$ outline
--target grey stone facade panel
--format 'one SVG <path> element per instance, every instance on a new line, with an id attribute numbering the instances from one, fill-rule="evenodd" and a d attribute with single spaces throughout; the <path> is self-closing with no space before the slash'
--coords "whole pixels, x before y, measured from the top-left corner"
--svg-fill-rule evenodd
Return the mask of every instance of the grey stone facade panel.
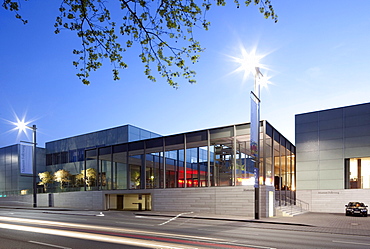
<path id="1" fill-rule="evenodd" d="M 319 133 L 316 131 L 312 131 L 314 132 L 297 133 L 296 134 L 296 146 L 300 145 L 302 143 L 316 141 L 318 141 L 319 137 Z"/>
<path id="2" fill-rule="evenodd" d="M 343 139 L 343 129 L 333 129 L 331 130 L 320 130 L 319 135 L 319 139 L 321 144 L 322 139 L 323 141 L 328 140 L 339 139 Z"/>
<path id="3" fill-rule="evenodd" d="M 332 149 L 330 150 L 320 150 L 319 155 L 320 161 L 322 160 L 326 160 L 339 159 L 343 158 L 343 149 Z"/>
<path id="4" fill-rule="evenodd" d="M 344 128 L 344 137 L 347 138 L 353 137 L 366 136 L 370 136 L 370 131 L 369 126 L 355 126 L 351 127 L 348 127 Z"/>
<path id="5" fill-rule="evenodd" d="M 350 106 L 343 108 L 344 110 L 344 114 L 346 117 L 353 116 L 364 115 L 369 114 L 370 116 L 370 103 L 366 103 L 358 105 Z"/>
<path id="6" fill-rule="evenodd" d="M 305 152 L 297 153 L 297 164 L 301 162 L 310 161 L 317 161 L 319 157 L 319 155 L 318 151 L 312 151 L 314 152 L 308 151 L 310 152 Z M 300 147 L 297 147 L 297 151 L 299 148 Z"/>
<path id="7" fill-rule="evenodd" d="M 327 120 L 331 120 L 342 119 L 343 115 L 343 110 L 340 108 L 337 108 L 333 109 L 325 110 L 318 112 L 319 117 L 319 121 L 321 122 Z M 340 122 L 342 122 L 341 120 Z"/>
<path id="8" fill-rule="evenodd" d="M 304 123 L 318 122 L 319 118 L 319 116 L 317 112 L 313 112 L 311 113 L 299 114 L 295 116 L 295 123 L 296 125 L 300 125 Z"/>
<path id="9" fill-rule="evenodd" d="M 153 198 L 153 210 L 155 211 L 170 210 L 180 212 L 207 212 L 217 214 L 232 214 L 237 215 L 237 213 L 252 217 L 254 210 L 254 191 L 244 191 L 245 187 L 215 187 L 213 188 L 179 189 L 169 189 L 155 190 L 155 198 Z"/>
<path id="10" fill-rule="evenodd" d="M 319 149 L 322 150 L 339 149 L 343 149 L 344 144 L 343 143 L 344 140 L 342 139 L 331 139 L 329 140 L 320 140 L 320 144 Z"/>
<path id="11" fill-rule="evenodd" d="M 316 121 L 317 122 L 300 123 L 296 123 L 295 127 L 296 133 L 300 133 L 313 132 L 317 132 L 318 128 L 318 122 Z"/>
<path id="12" fill-rule="evenodd" d="M 319 122 L 319 128 L 321 131 L 326 130 L 342 129 L 343 127 L 343 119 L 342 117 L 337 119 L 321 120 Z"/>
<path id="13" fill-rule="evenodd" d="M 301 152 L 318 152 L 319 148 L 319 144 L 318 141 L 307 141 L 309 142 L 297 144 L 296 149 L 297 147 L 297 151 L 299 150 Z"/>

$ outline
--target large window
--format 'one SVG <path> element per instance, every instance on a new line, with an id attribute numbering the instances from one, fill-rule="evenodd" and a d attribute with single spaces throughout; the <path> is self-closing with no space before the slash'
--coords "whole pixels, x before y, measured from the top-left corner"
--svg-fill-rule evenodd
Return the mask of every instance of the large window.
<path id="1" fill-rule="evenodd" d="M 353 189 L 369 189 L 370 187 L 370 157 L 366 157 L 368 158 L 356 158 L 346 159 L 346 178 L 347 184 L 346 188 Z"/>

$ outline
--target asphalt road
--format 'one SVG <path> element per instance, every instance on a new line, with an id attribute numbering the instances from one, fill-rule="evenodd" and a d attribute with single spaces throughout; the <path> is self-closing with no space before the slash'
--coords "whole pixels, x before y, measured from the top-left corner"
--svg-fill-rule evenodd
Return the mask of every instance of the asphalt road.
<path id="1" fill-rule="evenodd" d="M 370 248 L 370 236 L 327 232 L 313 229 L 311 225 L 287 224 L 274 224 L 215 219 L 195 219 L 191 217 L 184 218 L 180 217 L 146 216 L 129 212 L 108 211 L 103 213 L 90 211 L 74 211 L 11 209 L 0 209 L 0 248 L 79 248 L 83 249 L 108 248 L 241 248 L 330 248 Z"/>

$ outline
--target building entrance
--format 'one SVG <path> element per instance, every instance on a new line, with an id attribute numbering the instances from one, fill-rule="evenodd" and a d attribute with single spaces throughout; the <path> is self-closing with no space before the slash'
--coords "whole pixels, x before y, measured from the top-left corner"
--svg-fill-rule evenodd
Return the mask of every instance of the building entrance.
<path id="1" fill-rule="evenodd" d="M 116 210 L 137 211 L 150 211 L 151 209 L 151 194 L 109 194 L 106 199 L 107 203 L 106 204 L 108 210 Z"/>

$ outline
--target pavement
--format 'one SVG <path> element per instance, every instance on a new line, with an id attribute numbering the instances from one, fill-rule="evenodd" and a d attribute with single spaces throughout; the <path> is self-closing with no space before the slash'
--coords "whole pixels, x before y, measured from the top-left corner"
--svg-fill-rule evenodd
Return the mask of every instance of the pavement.
<path id="1" fill-rule="evenodd" d="M 135 212 L 136 215 L 157 216 L 176 217 L 180 218 L 205 219 L 220 220 L 240 222 L 246 223 L 245 226 L 266 229 L 287 230 L 291 230 L 311 232 L 354 235 L 366 236 L 370 236 L 370 217 L 346 216 L 340 213 L 316 213 L 310 212 L 290 217 L 276 217 L 256 219 L 250 218 L 244 218 L 240 216 L 218 215 L 199 213 L 186 213 L 180 214 L 148 211 L 144 212 Z"/>
<path id="2" fill-rule="evenodd" d="M 65 208 L 56 208 L 40 207 L 36 208 L 26 207 L 6 207 L 4 206 L 0 208 L 21 209 L 34 209 L 39 210 L 45 213 L 54 213 L 70 215 L 112 216 L 110 217 L 128 215 L 145 216 L 154 217 L 156 216 L 180 219 L 196 219 L 219 220 L 234 222 L 241 222 L 245 223 L 244 226 L 253 227 L 261 229 L 290 230 L 338 234 L 356 235 L 365 236 L 370 236 L 370 217 L 345 216 L 345 213 L 318 213 L 310 212 L 290 217 L 276 217 L 256 219 L 248 217 L 227 215 L 218 215 L 206 213 L 184 212 L 186 213 L 170 212 L 140 211 L 102 211 L 80 210 L 76 210 Z"/>

